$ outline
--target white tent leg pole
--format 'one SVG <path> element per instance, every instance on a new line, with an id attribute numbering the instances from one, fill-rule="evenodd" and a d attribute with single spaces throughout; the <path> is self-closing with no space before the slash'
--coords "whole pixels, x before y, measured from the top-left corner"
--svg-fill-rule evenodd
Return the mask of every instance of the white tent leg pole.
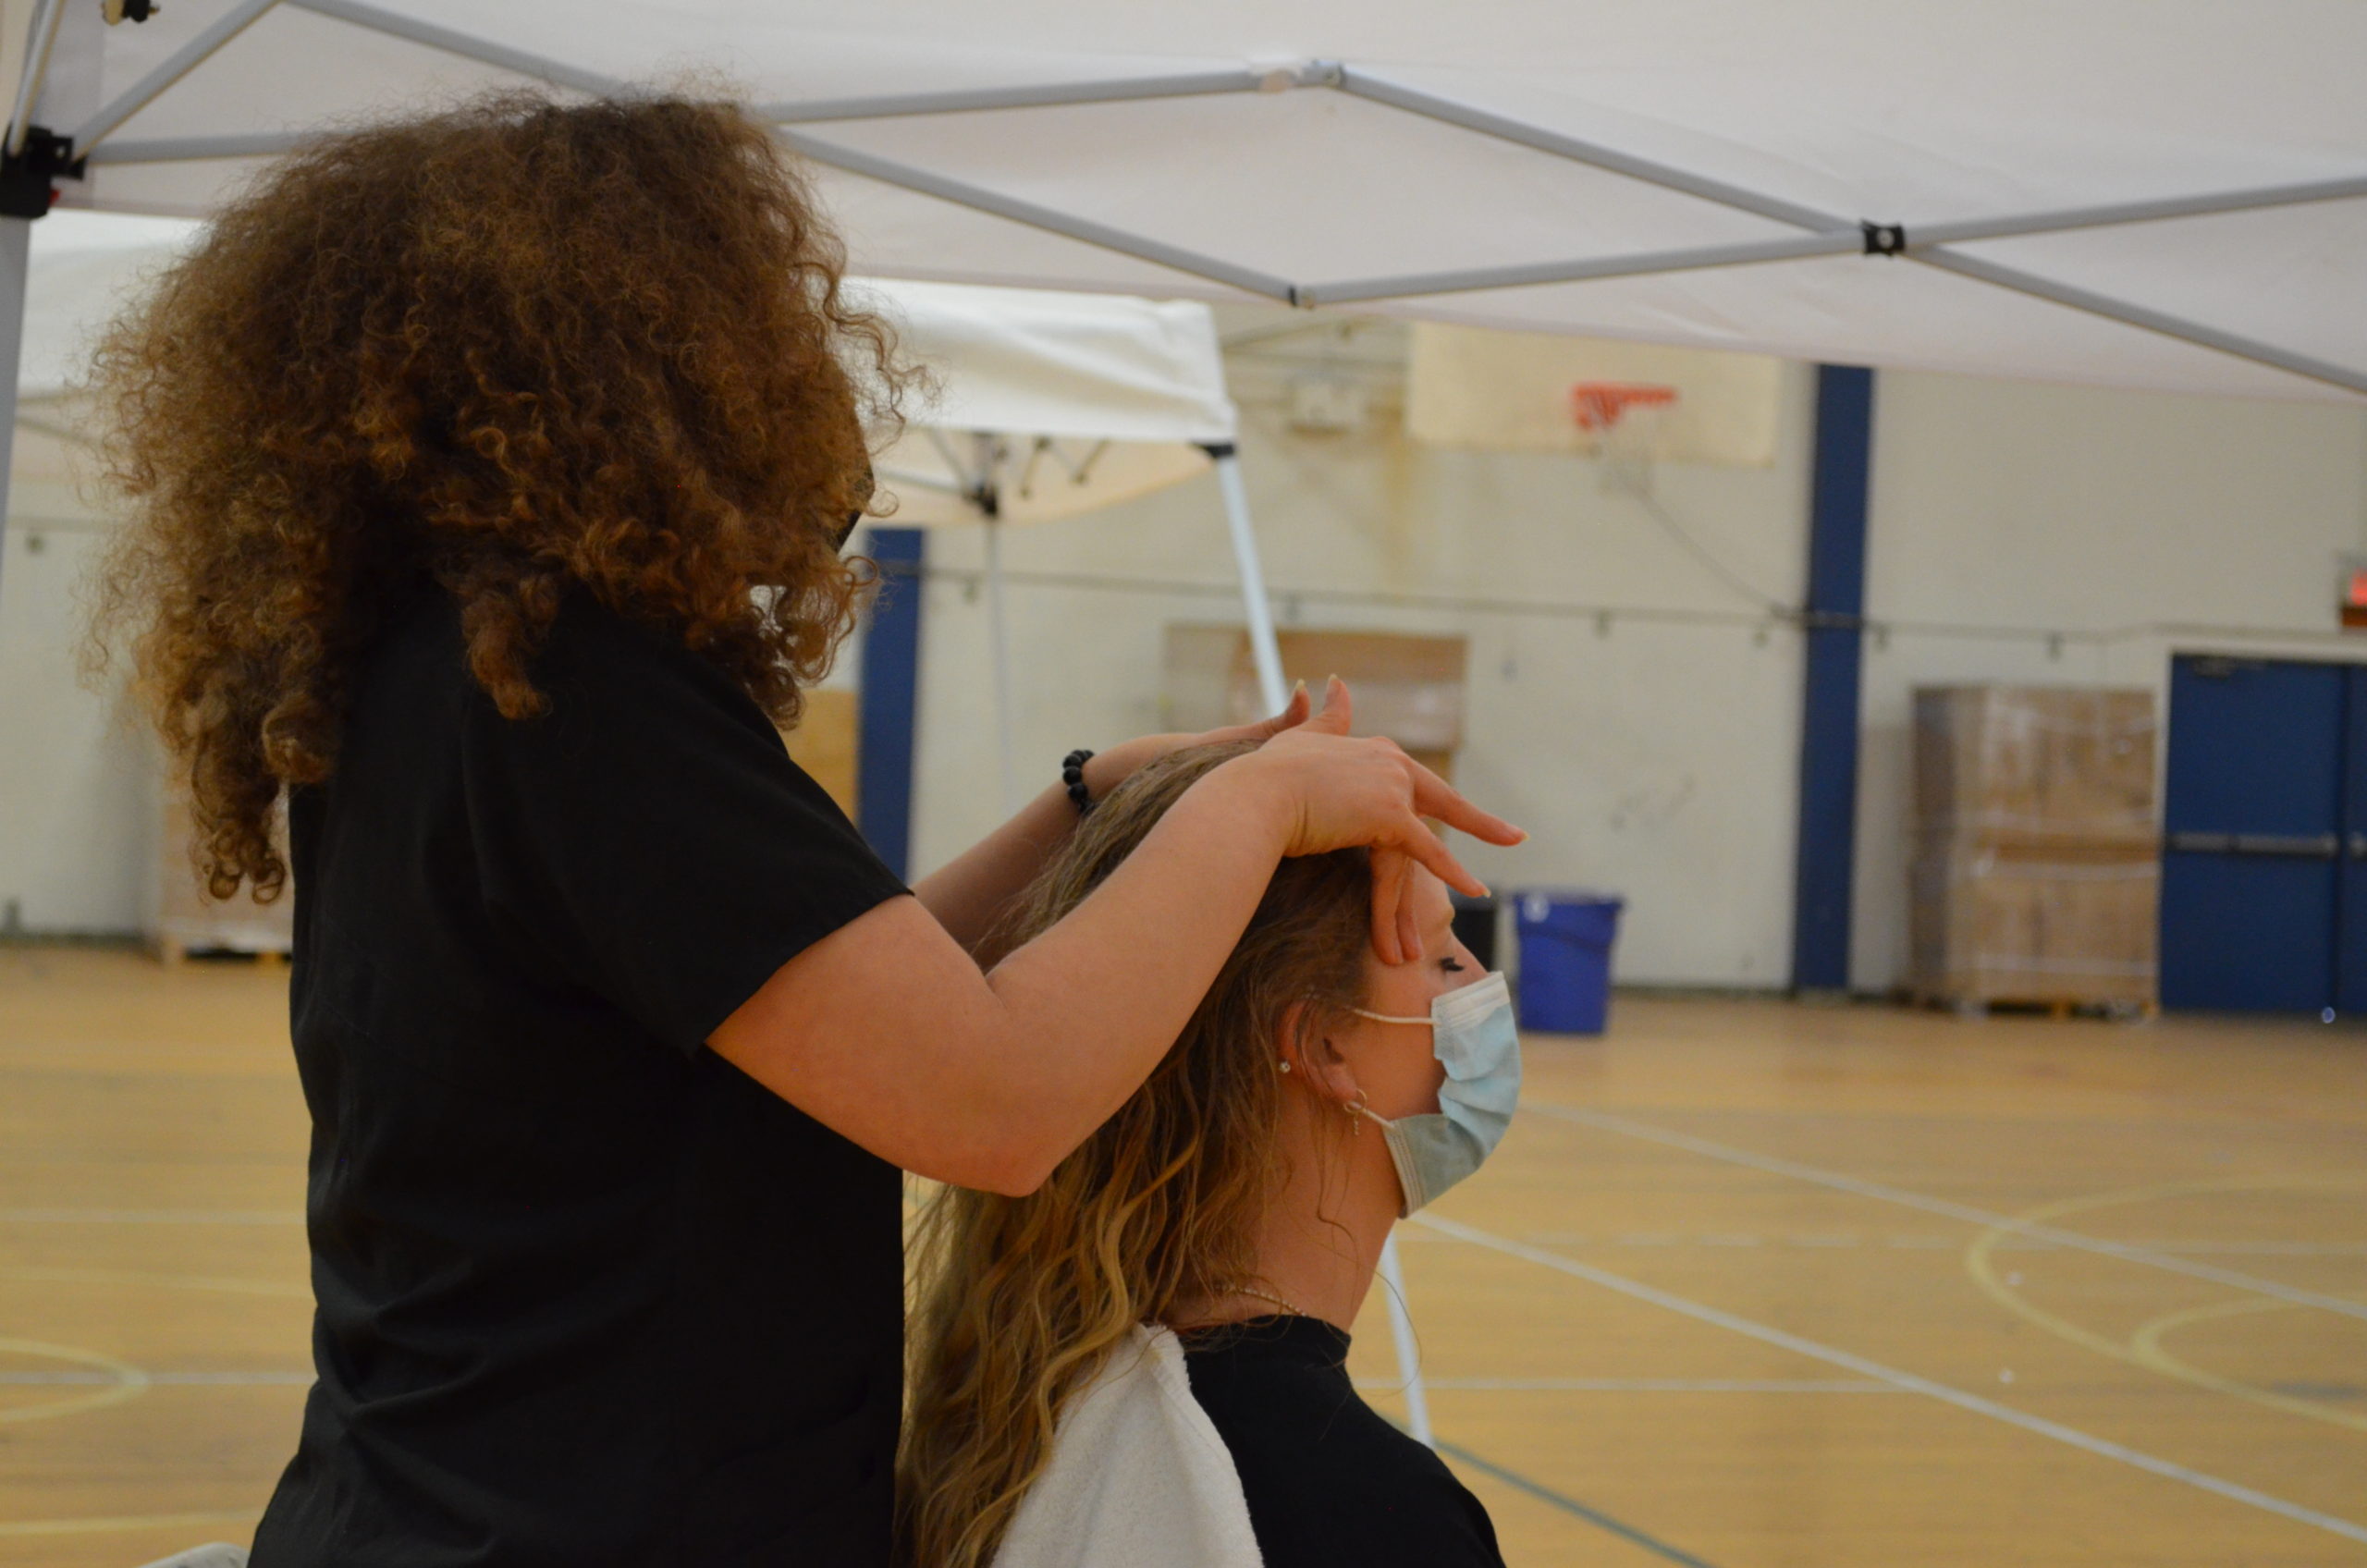
<path id="1" fill-rule="evenodd" d="M 1434 1446 L 1414 1330 L 1404 1293 L 1404 1277 L 1394 1231 L 1385 1241 L 1378 1267 L 1390 1311 L 1401 1377 L 1407 1403 L 1408 1426 L 1412 1437 L 1427 1446 Z"/>
<path id="2" fill-rule="evenodd" d="M 1250 519 L 1247 498 L 1234 447 L 1227 444 L 1205 447 L 1213 459 L 1224 502 L 1232 543 L 1238 568 L 1252 650 L 1266 714 L 1280 713 L 1287 701 L 1279 650 Z"/>
<path id="3" fill-rule="evenodd" d="M 33 220 L 0 216 L 0 563 L 5 561 L 7 514 L 29 263 L 30 236 Z"/>
<path id="4" fill-rule="evenodd" d="M 1001 523 L 990 514 L 986 521 L 985 531 L 989 630 L 997 718 L 998 771 L 1001 810 L 1007 815 L 1017 810 L 1012 728 L 1014 721 L 1001 551 Z"/>

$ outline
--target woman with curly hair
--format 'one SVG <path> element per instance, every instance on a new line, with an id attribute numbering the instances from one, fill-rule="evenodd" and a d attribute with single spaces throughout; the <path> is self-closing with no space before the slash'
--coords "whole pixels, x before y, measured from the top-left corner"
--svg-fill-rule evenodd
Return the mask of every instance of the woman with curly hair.
<path id="1" fill-rule="evenodd" d="M 1070 915 L 1008 951 L 987 933 L 1091 799 L 1182 739 L 1152 736 L 1108 750 L 963 857 L 907 890 L 784 752 L 779 734 L 852 622 L 867 570 L 839 554 L 870 492 L 865 423 L 889 427 L 901 379 L 888 330 L 840 296 L 841 250 L 773 137 L 729 105 L 659 96 L 569 105 L 507 96 L 319 141 L 261 176 L 102 347 L 95 386 L 112 417 L 111 465 L 132 509 L 105 598 L 190 794 L 201 864 L 217 896 L 296 890 L 291 1032 L 313 1128 L 308 1194 L 316 1373 L 298 1448 L 257 1533 L 261 1568 L 881 1562 L 889 1555 L 902 1349 L 900 1167 L 954 1184 L 1024 1194 L 1131 1095 L 1191 1015 L 1282 859 L 1363 845 L 1374 861 L 1371 941 L 1406 958 L 1404 887 L 1417 862 L 1475 887 L 1420 819 L 1428 815 L 1503 843 L 1518 837 L 1380 741 L 1349 739 L 1343 692 L 1308 722 L 1303 705 L 1248 734 L 1264 742 L 1200 779 L 1123 867 Z"/>

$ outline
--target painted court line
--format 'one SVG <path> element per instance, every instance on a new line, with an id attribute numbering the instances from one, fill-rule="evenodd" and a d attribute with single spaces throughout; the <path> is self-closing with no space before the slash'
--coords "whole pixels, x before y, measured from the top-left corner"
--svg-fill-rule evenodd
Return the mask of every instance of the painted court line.
<path id="1" fill-rule="evenodd" d="M 1425 1386 L 1432 1390 L 1630 1392 L 1861 1393 L 1895 1394 L 1905 1391 L 1883 1382 L 1862 1379 L 1790 1379 L 1552 1378 L 1425 1377 Z M 1394 1378 L 1357 1378 L 1357 1388 L 1383 1391 L 1401 1391 L 1404 1384 Z"/>
<path id="2" fill-rule="evenodd" d="M 1621 1117 L 1524 1099 L 1521 1110 L 1666 1145 L 1710 1158 L 2072 1248 L 2083 1250 L 2367 1321 L 2367 1303 L 2294 1287 L 2220 1267 L 2134 1245 L 2104 1240 L 1773 1157 L 1764 1156 Z"/>
<path id="3" fill-rule="evenodd" d="M 1615 1517 L 1579 1501 L 1455 1444 L 1438 1439 L 1433 1448 L 1501 1482 L 1686 1568 L 1713 1568 L 1712 1564 Z M 1393 1416 L 1382 1417 L 1403 1432 L 1406 1424 Z"/>
<path id="4" fill-rule="evenodd" d="M 144 1376 L 148 1386 L 280 1386 L 309 1385 L 315 1380 L 315 1373 L 308 1371 L 150 1372 Z M 113 1386 L 124 1381 L 119 1376 L 94 1370 L 0 1372 L 0 1386 L 62 1386 L 83 1385 Z"/>
<path id="5" fill-rule="evenodd" d="M 1636 1527 L 1501 1466 L 1456 1444 L 1440 1440 L 1437 1450 L 1499 1481 L 1580 1518 L 1684 1568 L 1714 1568 L 1709 1562 Z"/>
<path id="6" fill-rule="evenodd" d="M 1690 1237 L 1600 1235 L 1566 1231 L 1526 1231 L 1521 1238 L 1536 1244 L 1582 1246 L 1696 1244 L 1710 1247 L 1765 1246 L 1812 1249 L 1882 1247 L 1905 1250 L 1958 1251 L 1964 1243 L 1955 1236 L 1899 1234 L 1869 1237 L 1843 1234 L 1782 1234 L 1713 1233 Z M 2207 1255 L 2322 1258 L 2367 1257 L 2367 1243 L 2150 1239 L 2127 1241 L 2118 1244 L 2169 1255 Z M 2001 1242 L 1993 1251 L 2042 1253 L 2061 1250 L 2052 1242 L 2031 1240 L 2019 1243 Z"/>
<path id="7" fill-rule="evenodd" d="M 234 1210 L 155 1209 L 0 1208 L 0 1223 L 26 1224 L 302 1225 L 305 1217 L 300 1210 L 273 1211 Z"/>
<path id="8" fill-rule="evenodd" d="M 148 1530 L 168 1527 L 196 1529 L 217 1525 L 242 1525 L 254 1524 L 260 1517 L 260 1511 L 250 1508 L 239 1510 L 137 1515 L 94 1516 L 43 1520 L 0 1521 L 0 1538 L 12 1538 Z"/>
<path id="9" fill-rule="evenodd" d="M 2367 1527 L 2154 1456 L 1994 1402 L 1565 1257 L 1425 1212 L 1415 1215 L 1412 1220 L 1453 1237 L 1551 1268 L 1687 1317 L 2002 1422 L 2094 1454 L 2366 1545 Z"/>

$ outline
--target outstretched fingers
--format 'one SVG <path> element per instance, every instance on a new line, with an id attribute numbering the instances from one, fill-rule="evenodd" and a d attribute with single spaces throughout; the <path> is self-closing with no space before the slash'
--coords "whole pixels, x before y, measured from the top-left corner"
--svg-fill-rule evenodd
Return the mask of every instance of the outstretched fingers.
<path id="1" fill-rule="evenodd" d="M 1473 897 L 1484 898 L 1490 894 L 1488 887 L 1462 864 L 1425 822 L 1414 817 L 1392 847 L 1427 867 L 1450 887 Z"/>
<path id="2" fill-rule="evenodd" d="M 1490 843 L 1510 846 L 1526 840 L 1526 830 L 1473 804 L 1429 768 L 1408 757 L 1405 761 L 1414 781 L 1414 808 L 1419 815 L 1433 818 Z"/>

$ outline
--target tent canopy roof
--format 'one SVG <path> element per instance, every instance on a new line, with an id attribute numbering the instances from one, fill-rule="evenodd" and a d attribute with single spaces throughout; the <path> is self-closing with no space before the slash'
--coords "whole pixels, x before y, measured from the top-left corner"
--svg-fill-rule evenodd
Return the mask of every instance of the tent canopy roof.
<path id="1" fill-rule="evenodd" d="M 578 0 L 566 6 L 490 7 L 467 0 L 183 0 L 146 24 L 105 31 L 73 5 L 35 118 L 98 142 L 82 200 L 128 210 L 202 212 L 261 154 L 343 118 L 538 79 L 578 92 L 709 69 L 748 94 L 818 162 L 862 270 L 874 274 L 1217 299 L 1261 296 L 1444 319 L 1861 361 L 2258 396 L 2358 398 L 2367 380 L 2367 10 L 2346 0 L 2100 0 L 2077 7 L 2024 0 L 1958 6 L 1880 0 L 1633 0 L 1571 7 L 1517 0 L 1211 0 L 1186 8 L 1052 0 L 785 0 L 757 11 L 721 0 Z M 1866 223 L 1904 226 L 1904 255 L 1866 254 Z M 199 60 L 210 27 L 230 41 Z"/>
<path id="2" fill-rule="evenodd" d="M 881 460 L 882 481 L 901 496 L 901 519 L 918 521 L 975 521 L 978 508 L 958 494 L 991 483 L 1008 521 L 1067 516 L 1205 472 L 1204 445 L 1230 443 L 1236 434 L 1212 312 L 1204 303 L 920 282 L 855 279 L 849 290 L 895 324 L 902 354 L 929 372 L 929 382 L 906 410 L 914 428 Z M 197 231 L 197 220 L 61 211 L 33 231 L 18 397 L 28 403 L 58 398 L 81 377 L 96 334 Z M 972 436 L 995 437 L 982 452 Z"/>
<path id="3" fill-rule="evenodd" d="M 896 322 L 905 354 L 932 373 L 932 394 L 909 411 L 915 422 L 950 430 L 1193 445 L 1233 441 L 1235 413 L 1226 395 L 1219 342 L 1210 311 L 1202 303 L 923 282 L 865 279 L 851 287 Z"/>

